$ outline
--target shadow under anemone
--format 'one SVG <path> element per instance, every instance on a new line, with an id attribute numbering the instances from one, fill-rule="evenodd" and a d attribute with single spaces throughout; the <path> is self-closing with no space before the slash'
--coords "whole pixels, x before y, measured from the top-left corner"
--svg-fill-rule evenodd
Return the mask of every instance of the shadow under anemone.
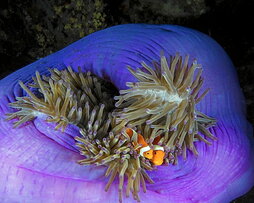
<path id="1" fill-rule="evenodd" d="M 56 128 L 66 129 L 67 124 L 76 125 L 82 134 L 75 138 L 78 142 L 77 146 L 81 153 L 86 158 L 80 161 L 81 164 L 87 164 L 108 165 L 106 176 L 111 175 L 105 190 L 109 188 L 118 173 L 119 179 L 118 193 L 120 202 L 122 200 L 125 174 L 127 176 L 126 191 L 127 197 L 132 191 L 134 199 L 139 200 L 140 183 L 146 192 L 145 179 L 152 183 L 150 176 L 155 180 L 154 186 L 148 185 L 148 191 L 155 191 L 169 200 L 176 201 L 184 200 L 187 196 L 164 196 L 165 191 L 172 192 L 176 189 L 170 188 L 169 179 L 181 183 L 180 177 L 189 177 L 188 171 L 193 170 L 202 171 L 204 167 L 193 167 L 193 163 L 196 164 L 201 161 L 207 162 L 211 149 L 200 143 L 193 144 L 193 142 L 200 141 L 210 144 L 207 138 L 213 138 L 221 133 L 217 129 L 222 130 L 225 137 L 232 131 L 228 127 L 225 132 L 222 126 L 228 122 L 221 122 L 219 113 L 218 127 L 213 128 L 209 131 L 205 129 L 215 125 L 215 120 L 193 107 L 207 94 L 206 89 L 203 94 L 198 94 L 202 84 L 201 74 L 199 70 L 194 80 L 194 73 L 198 66 L 195 62 L 189 67 L 188 58 L 183 59 L 177 55 L 168 63 L 163 55 L 160 62 L 161 70 L 155 62 L 155 72 L 146 63 L 142 64 L 145 71 L 129 69 L 139 81 L 134 83 L 127 77 L 127 85 L 133 89 L 128 90 L 120 90 L 121 95 L 117 99 L 122 102 L 117 102 L 118 109 L 111 114 L 111 110 L 105 111 L 104 109 L 112 109 L 112 101 L 106 94 L 104 100 L 97 102 L 95 95 L 101 99 L 100 86 L 95 79 L 88 74 L 84 73 L 89 79 L 82 80 L 82 69 L 89 70 L 89 66 L 82 65 L 78 74 L 70 69 L 63 71 L 64 65 L 58 69 L 53 69 L 51 77 L 41 77 L 37 72 L 32 87 L 39 89 L 38 95 L 45 95 L 38 98 L 21 82 L 21 86 L 32 99 L 24 98 L 19 98 L 17 102 L 12 103 L 11 107 L 22 108 L 17 112 L 11 114 L 9 118 L 18 117 L 22 118 L 16 124 L 20 124 L 35 117 L 39 117 L 43 119 L 46 114 L 46 120 L 57 123 Z M 154 165 L 160 165 L 146 152 L 150 151 L 154 157 L 161 155 L 164 164 L 172 163 L 176 164 L 178 155 L 189 156 L 185 162 L 180 159 L 180 166 L 169 168 L 165 166 L 158 167 L 156 172 Z M 144 48 L 139 60 L 143 60 L 150 64 L 159 54 L 155 58 L 150 53 L 150 49 Z M 95 69 L 90 69 L 93 73 L 104 76 L 114 82 L 114 75 L 106 75 L 108 70 L 99 72 Z M 130 58 L 135 62 L 128 64 L 134 67 L 139 67 L 136 63 L 137 52 L 127 55 L 127 62 Z M 75 69 L 81 56 L 87 56 L 83 53 L 78 57 L 74 53 L 73 64 Z M 128 28 L 142 28 L 146 29 L 150 26 L 130 25 Z M 215 199 L 229 199 L 229 197 L 215 195 Z M 200 152 L 199 157 L 192 156 L 187 150 L 195 153 Z M 191 197 L 191 191 L 188 192 L 190 201 L 201 197 Z M 204 194 L 203 200 L 212 199 L 209 195 Z M 176 31 L 189 31 L 180 27 L 176 27 Z M 100 63 L 94 62 L 93 66 L 101 68 Z M 212 109 L 211 114 L 216 118 L 216 110 Z M 172 54 L 172 50 L 162 49 L 166 53 Z M 124 79 L 116 86 L 121 89 Z M 115 70 L 125 72 L 126 67 Z M 202 39 L 202 35 L 189 30 L 198 36 Z M 136 106 L 141 104 L 145 105 L 145 109 Z M 224 137 L 220 137 L 218 142 L 225 141 Z M 185 50 L 181 53 L 181 55 L 190 53 Z M 118 64 L 123 66 L 124 62 L 120 60 Z M 120 32 L 124 26 L 118 26 Z M 164 33 L 167 30 L 161 30 L 160 34 Z M 162 179 L 155 174 L 163 175 Z M 79 49 L 75 48 L 75 52 L 79 53 Z M 207 169 L 202 173 L 212 171 Z M 116 27 L 112 27 L 113 34 Z M 157 85 L 160 89 L 153 89 Z M 108 61 L 103 60 L 106 66 Z M 145 170 L 152 171 L 146 174 Z M 172 36 L 172 42 L 176 42 Z M 60 55 L 65 51 L 59 51 Z M 34 109 L 40 109 L 35 113 Z M 215 149 L 219 146 L 215 143 Z M 251 172 L 253 166 L 249 166 Z M 134 35 L 139 36 L 140 32 Z M 115 63 L 110 64 L 116 67 Z M 159 45 L 160 49 L 164 45 Z M 212 85 L 212 95 L 214 89 Z M 93 105 L 93 110 L 89 107 Z M 229 151 L 225 147 L 225 152 Z M 118 76 L 127 75 L 126 73 Z M 210 41 L 203 36 L 205 40 Z"/>

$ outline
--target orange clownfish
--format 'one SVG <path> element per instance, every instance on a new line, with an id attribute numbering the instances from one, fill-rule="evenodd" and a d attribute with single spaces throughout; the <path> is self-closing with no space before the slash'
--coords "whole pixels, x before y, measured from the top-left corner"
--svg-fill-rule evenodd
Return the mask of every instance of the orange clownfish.
<path id="1" fill-rule="evenodd" d="M 153 143 L 154 144 L 154 149 L 151 149 L 149 145 L 147 143 L 144 138 L 141 134 L 138 134 L 137 137 L 137 143 L 141 145 L 141 148 L 138 149 L 140 155 L 148 159 L 155 165 L 160 165 L 164 162 L 163 161 L 165 155 L 164 148 L 158 145 L 157 145 L 160 139 L 160 136 L 156 137 L 156 138 Z M 127 127 L 126 132 L 130 137 L 131 138 L 135 132 L 135 131 Z"/>
<path id="2" fill-rule="evenodd" d="M 138 150 L 140 155 L 146 158 L 151 159 L 153 158 L 153 151 L 144 139 L 142 135 L 140 134 L 138 134 L 137 137 L 137 143 L 141 145 L 141 146 Z M 126 131 L 127 135 L 128 134 L 130 138 L 132 137 L 134 133 L 136 133 L 135 131 L 129 128 L 127 128 Z"/>
<path id="3" fill-rule="evenodd" d="M 162 146 L 158 145 L 157 145 L 161 138 L 160 136 L 159 136 L 155 138 L 153 142 L 154 146 L 153 156 L 152 160 L 151 160 L 154 165 L 160 165 L 164 162 L 163 161 L 165 155 L 164 148 Z"/>

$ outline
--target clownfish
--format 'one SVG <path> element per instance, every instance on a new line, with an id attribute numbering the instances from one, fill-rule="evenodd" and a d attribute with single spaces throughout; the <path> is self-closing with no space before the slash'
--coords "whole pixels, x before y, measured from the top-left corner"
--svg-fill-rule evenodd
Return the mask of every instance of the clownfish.
<path id="1" fill-rule="evenodd" d="M 147 143 L 141 134 L 138 134 L 137 137 L 137 143 L 141 145 L 141 146 L 138 150 L 140 155 L 146 158 L 151 159 L 153 158 L 153 151 Z M 126 131 L 127 135 L 128 134 L 130 138 L 132 137 L 135 132 L 136 134 L 136 132 L 129 128 L 127 128 Z"/>
<path id="2" fill-rule="evenodd" d="M 141 146 L 138 150 L 140 155 L 148 159 L 155 165 L 160 165 L 164 162 L 163 161 L 165 155 L 164 148 L 158 145 L 157 145 L 161 137 L 160 136 L 156 137 L 154 141 L 153 140 L 154 149 L 151 149 L 149 145 L 147 143 L 144 138 L 141 134 L 138 134 L 137 137 L 137 143 L 141 145 Z M 129 136 L 131 138 L 135 132 L 135 131 L 127 127 L 126 132 Z"/>
<path id="3" fill-rule="evenodd" d="M 164 148 L 162 146 L 158 145 L 157 145 L 161 138 L 160 136 L 159 136 L 155 138 L 153 142 L 154 147 L 153 156 L 153 157 L 151 161 L 154 165 L 160 165 L 164 162 L 163 161 L 165 155 Z"/>

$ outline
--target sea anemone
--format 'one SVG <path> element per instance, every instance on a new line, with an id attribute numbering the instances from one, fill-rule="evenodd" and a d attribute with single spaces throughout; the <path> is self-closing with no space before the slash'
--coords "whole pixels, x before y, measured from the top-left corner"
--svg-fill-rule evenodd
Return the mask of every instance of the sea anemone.
<path id="1" fill-rule="evenodd" d="M 36 117 L 47 117 L 46 122 L 54 122 L 58 125 L 54 128 L 57 129 L 62 128 L 63 132 L 68 124 L 73 124 L 81 128 L 86 124 L 95 120 L 99 120 L 102 124 L 106 117 L 104 109 L 106 103 L 106 109 L 112 109 L 113 105 L 113 100 L 105 90 L 105 82 L 95 76 L 91 76 L 91 72 L 83 73 L 75 73 L 69 66 L 68 69 L 60 71 L 56 69 L 50 70 L 51 73 L 50 78 L 44 75 L 42 79 L 38 71 L 33 79 L 33 83 L 29 85 L 37 90 L 34 93 L 20 81 L 19 83 L 29 96 L 21 97 L 16 97 L 17 101 L 10 104 L 11 107 L 21 109 L 16 112 L 8 114 L 7 120 L 9 120 L 18 117 L 18 121 L 14 123 L 14 128 L 25 122 L 33 119 Z M 97 119 L 94 119 L 96 115 Z"/>
<path id="2" fill-rule="evenodd" d="M 69 66 L 67 70 L 50 70 L 51 76 L 41 76 L 37 71 L 33 83 L 28 86 L 36 89 L 35 94 L 20 81 L 20 85 L 30 97 L 18 97 L 16 102 L 10 103 L 11 107 L 18 109 L 18 111 L 8 114 L 7 121 L 16 118 L 20 119 L 13 124 L 16 127 L 36 117 L 46 117 L 45 122 L 56 122 L 56 130 L 60 128 L 64 131 L 68 124 L 76 125 L 80 130 L 82 137 L 77 136 L 75 139 L 82 155 L 86 157 L 77 163 L 85 165 L 95 164 L 108 166 L 105 176 L 111 175 L 105 190 L 107 191 L 118 173 L 119 175 L 119 201 L 122 202 L 124 178 L 128 176 L 128 183 L 126 189 L 126 196 L 129 197 L 131 190 L 135 200 L 140 201 L 138 193 L 142 184 L 144 193 L 146 190 L 145 180 L 152 182 L 145 170 L 153 170 L 152 164 L 157 165 L 173 163 L 177 164 L 178 154 L 183 154 L 186 160 L 187 148 L 197 155 L 198 153 L 193 142 L 199 140 L 211 144 L 206 138 L 202 137 L 200 133 L 209 138 L 216 139 L 206 128 L 214 126 L 215 120 L 197 111 L 194 106 L 203 98 L 207 91 L 200 95 L 198 93 L 202 84 L 201 74 L 202 70 L 195 61 L 188 68 L 188 55 L 183 62 L 181 56 L 177 55 L 171 58 L 170 67 L 165 56 L 161 56 L 160 66 L 155 63 L 155 71 L 144 63 L 141 63 L 148 73 L 129 68 L 130 72 L 140 81 L 136 83 L 126 83 L 132 89 L 119 91 L 122 96 L 115 96 L 119 101 L 114 105 L 118 107 L 117 111 L 113 110 L 112 100 L 102 84 L 104 82 L 95 76 L 91 76 L 90 72 L 86 73 L 79 72 L 75 73 Z M 131 126 L 139 129 L 140 135 L 134 130 L 124 126 Z M 199 67 L 199 72 L 193 81 L 194 71 Z"/>
<path id="3" fill-rule="evenodd" d="M 140 147 L 137 142 L 137 136 L 130 137 L 125 131 L 125 127 L 128 123 L 124 121 L 116 124 L 116 120 L 111 115 L 113 104 L 113 96 L 110 97 L 110 90 L 105 89 L 106 83 L 95 76 L 91 76 L 90 72 L 84 73 L 80 72 L 76 74 L 69 66 L 68 69 L 59 71 L 56 69 L 50 71 L 51 75 L 48 77 L 44 75 L 40 76 L 39 72 L 34 73 L 36 75 L 29 87 L 34 88 L 33 92 L 20 81 L 19 84 L 28 95 L 24 97 L 16 97 L 17 101 L 9 104 L 11 107 L 19 110 L 7 115 L 7 121 L 18 117 L 18 121 L 14 122 L 14 128 L 30 120 L 37 118 L 44 118 L 46 122 L 54 122 L 56 130 L 60 128 L 64 131 L 68 125 L 74 125 L 78 127 L 82 136 L 75 137 L 76 141 L 81 153 L 85 158 L 77 162 L 82 165 L 88 165 L 92 164 L 108 166 L 108 169 L 105 174 L 106 177 L 111 174 L 109 181 L 105 188 L 106 192 L 119 172 L 119 201 L 122 201 L 122 193 L 124 181 L 124 177 L 128 175 L 128 186 L 126 190 L 126 197 L 132 191 L 134 199 L 139 200 L 138 193 L 140 189 L 140 184 L 142 183 L 144 192 L 146 192 L 145 179 L 153 183 L 145 171 L 153 169 L 150 163 L 145 160 L 145 158 L 139 157 L 136 151 Z M 131 143 L 136 142 L 136 144 Z"/>
<path id="4" fill-rule="evenodd" d="M 155 130 L 149 138 L 149 143 L 153 143 L 154 139 L 164 133 L 163 137 L 161 137 L 160 142 L 170 153 L 170 158 L 165 160 L 168 162 L 176 162 L 178 153 L 183 151 L 184 157 L 186 159 L 186 148 L 190 149 L 196 156 L 198 153 L 193 143 L 195 139 L 203 141 L 208 144 L 212 144 L 206 139 L 200 135 L 200 133 L 212 139 L 216 139 L 206 128 L 213 126 L 216 120 L 196 110 L 195 105 L 201 101 L 209 89 L 207 89 L 199 96 L 199 91 L 202 85 L 203 81 L 201 77 L 202 69 L 196 60 L 188 67 L 188 60 L 189 56 L 185 56 L 184 61 L 181 56 L 177 55 L 172 57 L 169 65 L 165 56 L 161 56 L 160 65 L 154 62 L 154 70 L 146 64 L 142 63 L 143 68 L 148 72 L 141 71 L 140 69 L 133 70 L 130 66 L 129 70 L 138 80 L 138 82 L 127 82 L 126 84 L 130 89 L 120 91 L 121 96 L 114 97 L 119 101 L 116 104 L 117 107 L 122 106 L 123 110 L 115 114 L 121 119 L 127 119 L 129 125 L 134 126 L 141 125 L 145 123 Z M 195 79 L 193 80 L 195 69 L 199 69 Z"/>
<path id="5" fill-rule="evenodd" d="M 124 202 L 133 202 L 122 194 L 125 187 L 127 196 L 132 192 L 134 199 L 149 202 L 165 201 L 170 202 L 193 202 L 197 201 L 214 202 L 227 202 L 245 193 L 253 184 L 253 153 L 251 129 L 244 116 L 244 104 L 232 63 L 219 45 L 210 38 L 196 31 L 178 26 L 162 25 L 123 25 L 106 29 L 90 35 L 64 49 L 23 68 L 0 81 L 1 93 L 0 105 L 1 115 L 1 128 L 0 141 L 2 172 L 0 188 L 2 202 L 15 201 L 61 201 L 88 202 L 110 201 L 115 202 L 123 198 Z M 154 160 L 139 149 L 144 142 L 153 151 L 159 149 L 164 150 L 163 165 L 155 167 Z M 115 94 L 108 82 L 112 82 L 121 93 L 116 96 L 116 110 L 112 99 Z M 13 128 L 13 121 L 6 121 L 5 113 L 9 113 L 9 119 L 20 118 L 16 122 L 17 128 Z M 173 153 L 174 165 L 169 165 L 169 153 Z M 142 105 L 140 117 L 134 116 L 139 110 L 138 104 Z M 151 87 L 145 92 L 140 93 L 138 88 Z M 218 140 L 208 145 L 215 136 Z M 146 193 L 140 192 L 140 183 Z M 47 72 L 47 68 L 51 68 L 51 76 Z M 83 84 L 92 81 L 91 86 Z M 173 99 L 166 98 L 173 93 Z M 99 92 L 105 92 L 104 98 Z M 118 175 L 118 184 L 114 179 Z M 105 186 L 111 190 L 104 191 Z M 156 92 L 157 86 L 162 88 Z M 207 88 L 211 88 L 207 95 Z M 12 107 L 19 109 L 16 112 Z M 168 111 L 164 112 L 165 107 Z"/>

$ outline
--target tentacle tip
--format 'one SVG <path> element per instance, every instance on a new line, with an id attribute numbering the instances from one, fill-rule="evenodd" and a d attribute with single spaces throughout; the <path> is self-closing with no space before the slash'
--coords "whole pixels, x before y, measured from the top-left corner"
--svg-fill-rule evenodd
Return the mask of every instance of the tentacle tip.
<path id="1" fill-rule="evenodd" d="M 152 122 L 149 120 L 147 120 L 146 123 L 148 125 L 150 125 Z"/>

